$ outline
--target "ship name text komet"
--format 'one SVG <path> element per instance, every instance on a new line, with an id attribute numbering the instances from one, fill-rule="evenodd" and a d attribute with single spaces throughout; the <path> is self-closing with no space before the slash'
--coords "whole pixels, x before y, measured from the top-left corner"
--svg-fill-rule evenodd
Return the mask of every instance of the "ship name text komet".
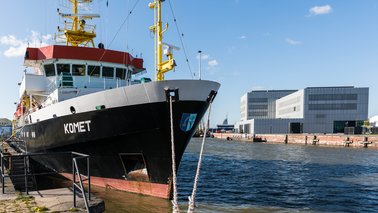
<path id="1" fill-rule="evenodd" d="M 83 121 L 72 123 L 68 123 L 64 124 L 64 130 L 65 134 L 72 134 L 77 133 L 90 132 L 91 130 L 90 128 L 91 120 L 85 120 L 87 121 Z"/>

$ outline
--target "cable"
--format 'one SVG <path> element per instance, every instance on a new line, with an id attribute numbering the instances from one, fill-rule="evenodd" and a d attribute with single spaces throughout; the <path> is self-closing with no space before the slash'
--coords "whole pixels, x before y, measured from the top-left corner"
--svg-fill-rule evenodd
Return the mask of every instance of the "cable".
<path id="1" fill-rule="evenodd" d="M 116 33 L 113 38 L 109 44 L 109 48 L 108 48 L 109 50 L 111 46 L 116 37 L 117 37 L 123 26 L 126 22 L 132 13 L 133 11 L 136 7 L 140 0 L 137 0 L 133 7 L 132 8 L 129 13 L 124 20 L 121 25 L 118 29 Z"/>
<path id="2" fill-rule="evenodd" d="M 189 71 L 191 76 L 193 80 L 195 76 L 193 72 L 192 71 L 187 54 L 184 43 L 183 38 L 184 34 L 180 33 L 179 26 L 178 28 L 177 20 L 174 13 L 172 5 L 170 0 L 169 1 L 168 0 L 170 7 L 174 20 L 175 25 L 177 30 L 177 32 L 179 36 L 182 48 L 185 56 Z"/>
<path id="3" fill-rule="evenodd" d="M 195 202 L 195 197 L 197 189 L 197 185 L 199 180 L 201 166 L 202 164 L 202 160 L 205 142 L 206 140 L 206 136 L 208 129 L 210 121 L 210 118 L 212 103 L 211 101 L 209 107 L 208 111 L 207 126 L 206 124 L 205 129 L 201 146 L 200 155 L 199 153 L 199 158 L 196 171 L 193 188 L 191 196 L 188 197 L 189 200 L 188 209 L 187 213 L 192 213 L 194 212 Z"/>
<path id="4" fill-rule="evenodd" d="M 108 49 L 110 49 L 111 46 L 115 39 L 116 38 L 123 27 L 125 23 L 126 23 L 133 11 L 136 7 L 140 0 L 137 0 L 135 4 L 134 4 L 132 8 L 118 29 L 113 38 L 109 44 L 108 48 L 106 48 L 101 56 L 98 60 L 99 61 L 103 60 L 102 59 L 105 55 Z M 90 76 L 95 70 L 95 68 L 92 68 L 94 69 L 90 72 L 88 72 L 88 76 Z M 83 83 L 85 83 L 84 81 Z"/>

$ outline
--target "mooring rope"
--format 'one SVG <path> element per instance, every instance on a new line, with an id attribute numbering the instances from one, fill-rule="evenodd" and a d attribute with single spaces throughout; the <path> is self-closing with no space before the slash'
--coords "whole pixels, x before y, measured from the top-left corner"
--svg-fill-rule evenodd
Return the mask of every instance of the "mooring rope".
<path id="1" fill-rule="evenodd" d="M 173 192 L 173 196 L 172 205 L 173 203 L 172 212 L 175 213 L 179 213 L 178 200 L 177 187 L 176 170 L 175 153 L 174 134 L 173 116 L 172 97 L 171 95 L 169 100 L 170 104 L 170 115 L 171 133 L 171 143 L 172 161 L 172 174 Z"/>
<path id="2" fill-rule="evenodd" d="M 189 201 L 188 208 L 188 213 L 193 213 L 194 211 L 194 201 L 197 188 L 198 178 L 199 180 L 200 171 L 202 160 L 203 153 L 204 149 L 205 139 L 206 141 L 206 136 L 208 129 L 210 119 L 211 107 L 211 102 L 210 102 L 208 114 L 207 123 L 205 127 L 201 148 L 199 156 L 198 164 L 197 165 L 196 176 L 195 176 L 193 188 L 192 195 L 188 197 Z"/>

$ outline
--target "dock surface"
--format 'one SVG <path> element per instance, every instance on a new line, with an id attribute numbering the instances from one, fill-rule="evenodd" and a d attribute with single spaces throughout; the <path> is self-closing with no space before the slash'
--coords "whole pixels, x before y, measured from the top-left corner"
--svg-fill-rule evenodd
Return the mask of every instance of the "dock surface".
<path id="1" fill-rule="evenodd" d="M 12 181 L 12 178 L 6 177 L 4 180 L 4 193 L 0 193 L 0 212 L 87 212 L 84 201 L 81 194 L 77 195 L 76 200 L 76 207 L 74 207 L 72 186 L 68 187 L 64 187 L 42 190 L 29 191 L 28 193 L 22 192 L 15 190 L 15 185 Z M 94 213 L 105 212 L 105 205 L 104 201 L 91 195 L 91 199 L 89 202 L 89 212 Z M 18 155 L 19 153 L 6 143 L 2 143 L 1 151 L 9 155 Z M 9 170 L 5 168 L 4 173 L 9 176 Z M 44 185 L 48 185 L 45 182 Z"/>

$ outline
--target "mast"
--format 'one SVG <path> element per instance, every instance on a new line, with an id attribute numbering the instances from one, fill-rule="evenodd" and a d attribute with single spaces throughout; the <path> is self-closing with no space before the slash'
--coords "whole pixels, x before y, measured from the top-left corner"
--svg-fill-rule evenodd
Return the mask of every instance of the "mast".
<path id="1" fill-rule="evenodd" d="M 94 42 L 94 38 L 96 37 L 95 29 L 95 25 L 90 25 L 86 24 L 86 20 L 101 17 L 97 14 L 79 14 L 78 12 L 79 4 L 83 4 L 86 3 L 90 4 L 94 0 L 68 0 L 72 5 L 72 13 L 62 13 L 57 9 L 58 14 L 65 19 L 70 19 L 70 21 L 65 20 L 63 29 L 58 28 L 58 32 L 63 32 L 60 36 L 64 36 L 66 41 L 66 45 L 79 46 L 88 46 L 89 42 L 95 48 Z"/>
<path id="2" fill-rule="evenodd" d="M 155 13 L 155 21 L 154 25 L 150 27 L 150 31 L 151 31 L 156 35 L 154 40 L 155 44 L 155 56 L 156 60 L 155 64 L 156 74 L 155 79 L 158 81 L 164 80 L 164 73 L 165 73 L 171 70 L 176 66 L 172 51 L 174 50 L 179 50 L 180 49 L 170 44 L 163 43 L 163 35 L 168 29 L 168 22 L 163 30 L 162 24 L 161 5 L 164 0 L 156 0 L 149 4 L 149 8 L 153 9 Z M 164 55 L 168 56 L 168 60 L 163 61 L 163 46 L 165 46 Z"/>

